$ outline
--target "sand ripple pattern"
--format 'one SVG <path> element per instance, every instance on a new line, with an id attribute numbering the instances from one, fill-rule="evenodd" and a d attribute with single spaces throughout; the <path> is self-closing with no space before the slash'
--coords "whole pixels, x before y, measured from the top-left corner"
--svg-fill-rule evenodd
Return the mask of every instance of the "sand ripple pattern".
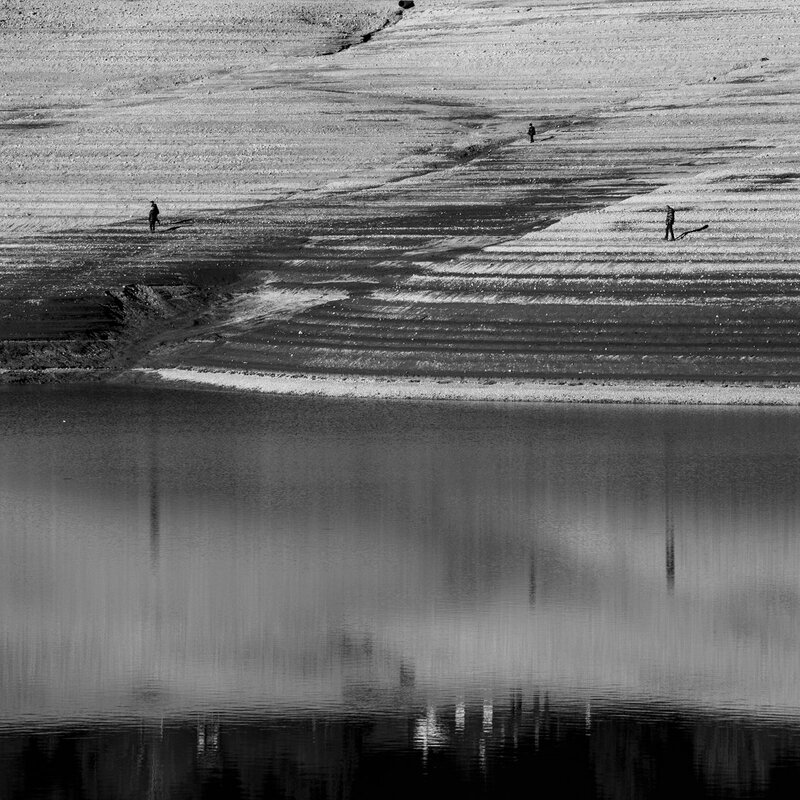
<path id="1" fill-rule="evenodd" d="M 20 209 L 29 191 L 43 227 L 10 220 L 0 253 L 6 338 L 27 339 L 101 335 L 119 322 L 105 292 L 128 284 L 206 289 L 218 299 L 186 329 L 152 341 L 147 365 L 295 372 L 437 376 L 608 377 L 782 381 L 800 380 L 797 235 L 800 150 L 795 122 L 800 94 L 797 16 L 792 3 L 753 0 L 597 3 L 494 4 L 432 2 L 361 45 L 332 56 L 282 56 L 267 67 L 248 62 L 239 68 L 148 94 L 143 102 L 102 97 L 90 106 L 8 133 L 32 186 L 15 190 Z M 42 233 L 68 195 L 55 192 L 49 207 L 38 194 L 64 162 L 63 142 L 77 163 L 68 191 L 94 193 L 86 167 L 96 155 L 106 171 L 129 176 L 103 200 L 96 214 L 110 223 L 96 230 Z M 136 208 L 156 193 L 171 211 L 168 228 L 155 237 L 142 236 L 142 219 L 118 214 L 118 205 L 137 178 L 138 158 L 153 162 Z M 662 241 L 664 203 L 678 208 L 677 233 L 705 225 L 709 228 L 671 244 Z M 183 139 L 185 161 L 161 157 L 165 142 Z M 540 135 L 533 146 L 523 136 L 528 120 L 537 121 Z M 148 149 L 132 153 L 129 141 L 148 141 Z M 91 136 L 94 145 L 82 152 L 77 142 Z"/>

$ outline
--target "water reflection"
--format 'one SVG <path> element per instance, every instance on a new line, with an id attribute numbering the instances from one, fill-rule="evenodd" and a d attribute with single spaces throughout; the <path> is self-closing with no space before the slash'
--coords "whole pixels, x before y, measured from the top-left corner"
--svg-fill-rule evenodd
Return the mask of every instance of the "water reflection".
<path id="1" fill-rule="evenodd" d="M 671 457 L 673 447 L 669 433 L 665 436 L 664 455 L 664 493 L 665 515 L 665 559 L 667 591 L 670 595 L 674 593 L 675 583 L 675 533 L 672 506 L 672 500 L 673 490 L 672 486 L 673 476 L 673 467 Z"/>
<path id="2" fill-rule="evenodd" d="M 464 723 L 460 728 L 452 706 L 421 708 L 411 723 L 400 715 L 266 717 L 259 719 L 208 719 L 73 728 L 0 735 L 0 794 L 5 798 L 81 797 L 101 800 L 200 797 L 257 798 L 270 796 L 301 798 L 433 797 L 456 792 L 467 797 L 514 797 L 522 786 L 540 790 L 555 786 L 568 797 L 724 797 L 793 796 L 799 775 L 800 729 L 774 720 L 754 727 L 746 722 L 675 714 L 628 714 L 604 708 L 593 714 L 588 729 L 582 708 L 540 702 L 534 706 L 528 697 L 517 718 L 509 705 L 494 705 L 491 733 L 484 727 L 483 704 L 466 705 Z"/>
<path id="3" fill-rule="evenodd" d="M 575 796 L 652 796 L 657 779 L 708 792 L 760 792 L 792 772 L 800 693 L 798 487 L 800 444 L 797 412 L 773 410 L 467 406 L 333 402 L 181 392 L 42 388 L 0 393 L 0 707 L 5 731 L 2 758 L 20 788 L 31 763 L 98 776 L 106 759 L 126 764 L 132 796 L 179 796 L 233 780 L 226 791 L 259 797 L 252 780 L 297 797 L 375 791 L 379 762 L 409 773 L 392 785 L 419 792 L 439 767 L 488 797 L 511 778 L 569 763 Z M 129 796 L 105 785 L 103 797 Z"/>

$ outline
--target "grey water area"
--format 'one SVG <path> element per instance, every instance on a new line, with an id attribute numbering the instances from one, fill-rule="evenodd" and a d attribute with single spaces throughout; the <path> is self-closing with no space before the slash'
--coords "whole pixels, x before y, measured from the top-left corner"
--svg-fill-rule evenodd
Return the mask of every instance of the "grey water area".
<path id="1" fill-rule="evenodd" d="M 552 785 L 569 798 L 781 797 L 795 794 L 800 772 L 800 412 L 791 409 L 705 408 L 383 402 L 265 396 L 155 388 L 64 386 L 2 388 L 0 407 L 0 798 L 315 798 L 502 797 Z"/>

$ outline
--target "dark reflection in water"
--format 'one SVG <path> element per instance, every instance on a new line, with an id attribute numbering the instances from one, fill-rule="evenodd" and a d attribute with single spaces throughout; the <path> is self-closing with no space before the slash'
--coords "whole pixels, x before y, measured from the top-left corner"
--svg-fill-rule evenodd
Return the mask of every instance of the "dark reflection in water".
<path id="1" fill-rule="evenodd" d="M 461 721 L 454 707 L 427 710 L 415 716 L 291 717 L 271 716 L 254 720 L 202 718 L 193 722 L 70 728 L 56 732 L 17 732 L 0 738 L 0 791 L 4 798 L 80 797 L 99 800 L 214 797 L 237 798 L 288 797 L 304 800 L 313 798 L 510 797 L 558 788 L 558 796 L 582 798 L 794 797 L 800 776 L 800 730 L 795 726 L 691 718 L 681 715 L 600 713 L 588 721 L 574 709 L 552 709 L 532 703 L 516 712 L 507 706 L 494 708 L 495 722 L 488 730 L 481 708 L 467 708 Z"/>
<path id="2" fill-rule="evenodd" d="M 569 797 L 780 796 L 798 780 L 800 556 L 800 429 L 796 410 L 764 410 L 364 403 L 174 391 L 69 388 L 0 392 L 0 778 L 3 797 L 345 797 L 433 795 L 508 796 L 514 786 L 542 787 L 557 777 L 561 794 Z"/>

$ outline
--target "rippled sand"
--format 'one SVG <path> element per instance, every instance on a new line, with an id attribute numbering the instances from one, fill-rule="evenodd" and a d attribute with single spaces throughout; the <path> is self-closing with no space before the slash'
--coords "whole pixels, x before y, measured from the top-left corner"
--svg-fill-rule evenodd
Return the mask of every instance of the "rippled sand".
<path id="1" fill-rule="evenodd" d="M 797 236 L 799 24 L 792 2 L 697 0 L 690 2 L 494 3 L 430 2 L 396 17 L 394 5 L 231 5 L 207 18 L 202 4 L 189 4 L 179 17 L 146 21 L 136 3 L 113 6 L 91 36 L 63 27 L 47 34 L 60 68 L 87 49 L 93 88 L 74 75 L 25 106 L 31 82 L 14 66 L 2 135 L 14 147 L 5 220 L 0 222 L 1 309 L 8 367 L 147 368 L 247 373 L 267 389 L 284 373 L 438 380 L 548 382 L 573 381 L 737 385 L 738 397 L 762 397 L 756 387 L 800 381 Z M 3 31 L 30 67 L 41 31 L 30 23 Z M 677 208 L 676 233 L 709 226 L 672 244 L 662 241 L 665 203 Z M 158 197 L 165 224 L 151 238 L 143 220 L 149 197 Z M 529 120 L 539 127 L 535 144 L 524 135 Z"/>

